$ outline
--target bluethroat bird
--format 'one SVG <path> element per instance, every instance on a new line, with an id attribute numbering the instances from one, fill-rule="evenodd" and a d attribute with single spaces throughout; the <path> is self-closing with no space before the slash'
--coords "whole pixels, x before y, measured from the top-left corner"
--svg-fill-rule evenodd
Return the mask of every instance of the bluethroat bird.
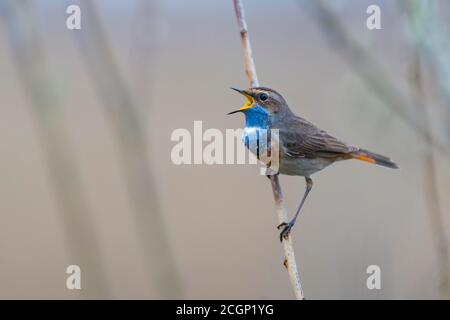
<path id="1" fill-rule="evenodd" d="M 239 109 L 228 114 L 242 112 L 245 116 L 245 127 L 243 133 L 243 140 L 248 148 L 249 140 L 258 139 L 259 135 L 254 134 L 255 130 L 263 130 L 278 129 L 279 173 L 289 175 L 306 177 L 306 190 L 295 214 L 291 221 L 280 224 L 277 229 L 281 229 L 280 240 L 288 237 L 306 199 L 313 186 L 311 175 L 316 172 L 321 170 L 337 161 L 351 159 L 356 159 L 390 168 L 399 168 L 396 164 L 387 157 L 348 144 L 332 136 L 306 120 L 294 114 L 282 96 L 274 90 L 266 87 L 255 87 L 245 90 L 231 88 L 246 97 L 246 104 Z M 255 144 L 270 148 L 270 144 L 261 144 L 257 140 Z"/>

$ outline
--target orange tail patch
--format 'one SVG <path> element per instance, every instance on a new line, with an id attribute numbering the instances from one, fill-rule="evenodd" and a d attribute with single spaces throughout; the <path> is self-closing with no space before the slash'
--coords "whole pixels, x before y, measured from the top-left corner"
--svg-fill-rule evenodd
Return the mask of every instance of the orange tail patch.
<path id="1" fill-rule="evenodd" d="M 367 162 L 375 164 L 376 162 L 376 160 L 368 156 L 364 155 L 359 155 L 355 156 L 355 158 L 356 159 Z"/>
<path id="2" fill-rule="evenodd" d="M 358 151 L 351 154 L 352 157 L 359 160 L 383 166 L 390 168 L 397 169 L 399 166 L 390 159 L 389 158 L 382 155 L 371 152 L 367 150 L 361 149 L 358 150 Z"/>

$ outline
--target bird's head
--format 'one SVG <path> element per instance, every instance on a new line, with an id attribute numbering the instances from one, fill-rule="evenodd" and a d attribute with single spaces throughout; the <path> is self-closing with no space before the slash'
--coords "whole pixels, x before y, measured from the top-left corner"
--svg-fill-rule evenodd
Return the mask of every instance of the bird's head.
<path id="1" fill-rule="evenodd" d="M 253 87 L 248 89 L 244 90 L 234 88 L 230 88 L 238 92 L 243 95 L 246 99 L 246 103 L 240 109 L 233 111 L 227 114 L 233 114 L 238 112 L 242 112 L 247 116 L 245 117 L 259 116 L 259 117 L 264 115 L 270 118 L 277 115 L 283 115 L 287 112 L 290 112 L 289 108 L 285 100 L 279 93 L 272 89 L 265 87 Z"/>

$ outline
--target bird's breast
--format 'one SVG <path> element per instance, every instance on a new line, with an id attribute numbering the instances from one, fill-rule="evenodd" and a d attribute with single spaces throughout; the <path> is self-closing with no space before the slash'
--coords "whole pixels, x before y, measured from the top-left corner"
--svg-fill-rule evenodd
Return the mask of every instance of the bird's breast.
<path id="1" fill-rule="evenodd" d="M 256 155 L 258 159 L 260 159 L 260 155 L 268 153 L 270 143 L 268 137 L 268 129 L 263 128 L 259 127 L 245 127 L 243 131 L 242 140 L 245 145 L 252 153 Z"/>
<path id="2" fill-rule="evenodd" d="M 314 159 L 306 158 L 300 158 L 282 157 L 280 163 L 280 173 L 288 175 L 301 176 L 309 176 L 316 172 L 321 170 L 328 166 L 334 162 L 334 160 L 325 158 L 312 158 Z"/>

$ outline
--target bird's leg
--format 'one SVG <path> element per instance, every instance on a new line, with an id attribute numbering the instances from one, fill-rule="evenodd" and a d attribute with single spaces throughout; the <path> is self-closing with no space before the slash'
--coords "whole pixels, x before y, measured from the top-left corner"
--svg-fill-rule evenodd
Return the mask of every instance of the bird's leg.
<path id="1" fill-rule="evenodd" d="M 305 177 L 306 185 L 306 189 L 304 195 L 293 219 L 289 222 L 288 223 L 284 222 L 277 226 L 278 230 L 279 229 L 283 227 L 283 229 L 280 234 L 280 241 L 284 240 L 283 239 L 283 238 L 287 239 L 290 233 L 292 228 L 294 225 L 303 205 L 308 195 L 311 190 L 313 185 L 313 180 L 309 177 Z"/>
<path id="2" fill-rule="evenodd" d="M 270 181 L 271 179 L 271 177 L 274 176 L 278 176 L 279 174 L 280 173 L 276 173 L 271 175 L 269 174 L 265 175 Z"/>

